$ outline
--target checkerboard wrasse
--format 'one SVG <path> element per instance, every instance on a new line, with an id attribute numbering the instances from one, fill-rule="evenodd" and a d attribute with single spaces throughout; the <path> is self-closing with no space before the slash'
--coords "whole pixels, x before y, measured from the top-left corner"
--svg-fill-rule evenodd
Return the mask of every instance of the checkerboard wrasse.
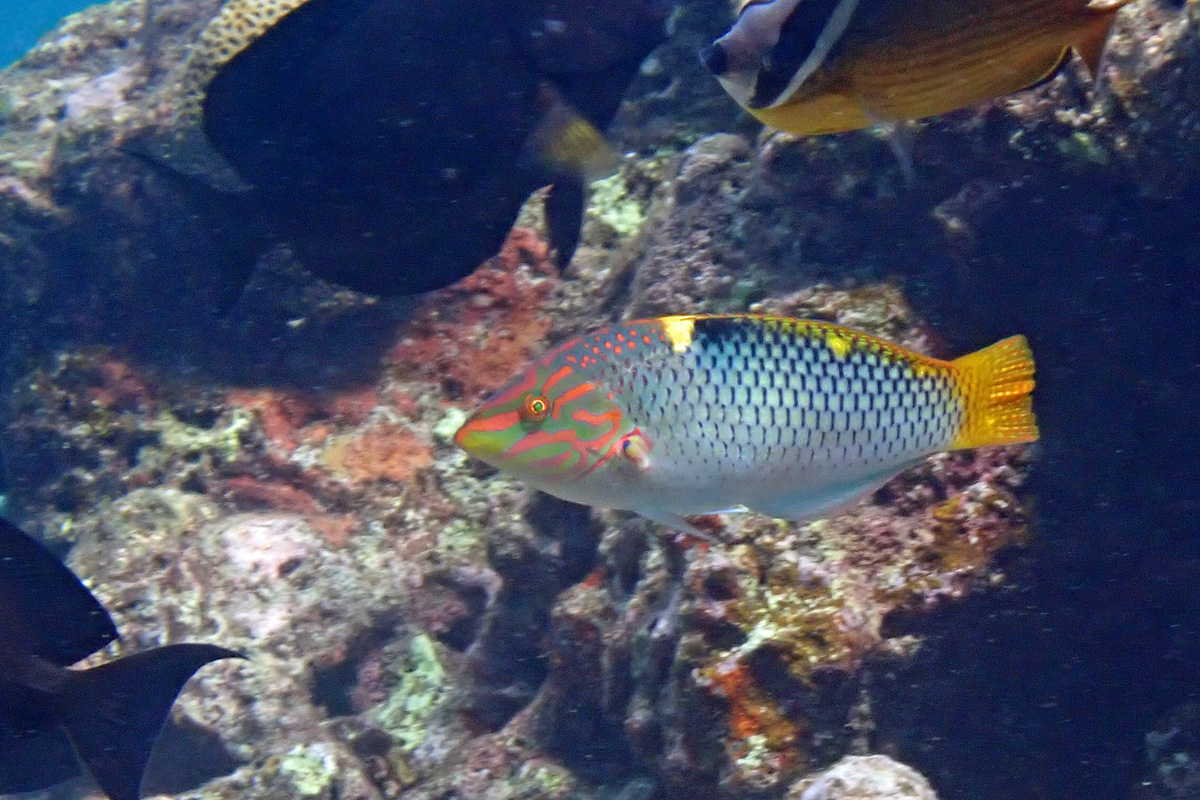
<path id="1" fill-rule="evenodd" d="M 1055 76 L 1075 51 L 1095 76 L 1116 12 L 1131 0 L 740 0 L 735 25 L 702 54 L 703 60 L 730 95 L 752 114 L 771 127 L 802 135 L 832 133 L 863 128 L 876 123 L 931 117 L 1035 86 Z"/>
<path id="2" fill-rule="evenodd" d="M 1034 365 L 1025 337 L 1015 336 L 951 362 L 930 358 L 861 332 L 824 322 L 753 315 L 671 316 L 616 324 L 562 345 L 528 367 L 477 409 L 455 436 L 457 443 L 472 455 L 548 493 L 573 502 L 633 511 L 676 530 L 697 533 L 685 515 L 749 510 L 793 521 L 833 515 L 862 499 L 905 468 L 936 452 L 1034 441 L 1039 436 L 1031 405 Z"/>

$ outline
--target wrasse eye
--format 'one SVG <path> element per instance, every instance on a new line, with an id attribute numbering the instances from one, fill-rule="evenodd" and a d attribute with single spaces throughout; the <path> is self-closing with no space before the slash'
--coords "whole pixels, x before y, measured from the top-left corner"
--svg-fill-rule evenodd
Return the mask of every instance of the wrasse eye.
<path id="1" fill-rule="evenodd" d="M 522 421 L 527 422 L 539 422 L 545 419 L 549 412 L 549 404 L 546 398 L 540 395 L 529 394 L 523 399 L 519 414 Z"/>

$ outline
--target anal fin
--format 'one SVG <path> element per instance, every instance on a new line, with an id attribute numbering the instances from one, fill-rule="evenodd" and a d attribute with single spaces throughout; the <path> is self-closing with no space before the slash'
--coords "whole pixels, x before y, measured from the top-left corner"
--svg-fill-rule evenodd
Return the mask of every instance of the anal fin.
<path id="1" fill-rule="evenodd" d="M 816 487 L 809 487 L 793 492 L 754 501 L 749 505 L 752 511 L 776 518 L 797 521 L 806 521 L 819 518 L 829 518 L 849 510 L 881 487 L 892 478 L 919 460 L 919 458 L 879 473 L 871 474 L 858 479 Z"/>
<path id="2" fill-rule="evenodd" d="M 59 705 L 59 718 L 80 760 L 111 800 L 138 800 L 142 781 L 154 744 L 179 692 L 197 670 L 214 660 L 243 657 L 239 653 L 216 646 L 203 644 L 172 644 L 145 651 L 89 669 L 71 671 Z"/>

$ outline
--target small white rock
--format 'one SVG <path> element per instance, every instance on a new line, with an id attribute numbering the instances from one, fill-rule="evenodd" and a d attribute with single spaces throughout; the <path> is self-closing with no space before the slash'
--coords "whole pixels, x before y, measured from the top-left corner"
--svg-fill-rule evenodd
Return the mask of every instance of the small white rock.
<path id="1" fill-rule="evenodd" d="M 937 800 L 937 795 L 926 778 L 910 767 L 883 755 L 847 756 L 825 771 L 802 778 L 791 786 L 787 795 L 788 800 Z"/>

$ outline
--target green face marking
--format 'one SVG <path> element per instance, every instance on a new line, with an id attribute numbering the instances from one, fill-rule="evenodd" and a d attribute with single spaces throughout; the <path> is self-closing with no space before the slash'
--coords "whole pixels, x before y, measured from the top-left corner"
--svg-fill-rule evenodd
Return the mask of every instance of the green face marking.
<path id="1" fill-rule="evenodd" d="M 578 368 L 564 360 L 561 349 L 546 361 L 527 368 L 519 377 L 497 392 L 479 407 L 456 434 L 455 442 L 471 455 L 513 475 L 523 478 L 539 488 L 552 489 L 555 484 L 580 478 L 591 473 L 621 449 L 621 439 L 633 429 L 621 408 L 611 399 L 607 391 L 584 377 Z"/>

